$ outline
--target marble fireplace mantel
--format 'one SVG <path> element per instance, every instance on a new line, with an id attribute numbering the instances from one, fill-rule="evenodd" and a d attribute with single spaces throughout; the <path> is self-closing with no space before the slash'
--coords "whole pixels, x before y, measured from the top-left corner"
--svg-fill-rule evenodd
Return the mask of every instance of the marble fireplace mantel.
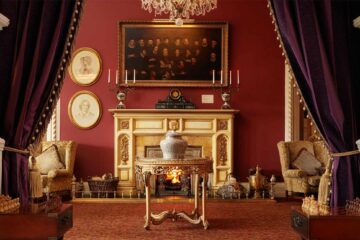
<path id="1" fill-rule="evenodd" d="M 223 185 L 226 178 L 226 174 L 233 171 L 233 141 L 234 117 L 238 110 L 202 109 L 109 109 L 114 118 L 114 174 L 120 179 L 117 192 L 127 194 L 131 192 L 135 195 L 136 187 L 135 164 L 136 157 L 147 157 L 147 147 L 158 146 L 160 142 L 164 137 L 169 128 L 169 120 L 175 120 L 179 122 L 177 131 L 181 133 L 190 146 L 201 148 L 201 157 L 209 157 L 213 159 L 213 172 L 209 178 L 210 184 L 214 190 Z"/>

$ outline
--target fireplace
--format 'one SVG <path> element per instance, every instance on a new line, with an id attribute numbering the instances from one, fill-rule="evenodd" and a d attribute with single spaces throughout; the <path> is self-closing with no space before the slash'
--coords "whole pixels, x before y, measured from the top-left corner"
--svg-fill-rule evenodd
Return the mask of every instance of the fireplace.
<path id="1" fill-rule="evenodd" d="M 202 157 L 210 157 L 213 161 L 213 173 L 209 175 L 209 181 L 213 191 L 222 186 L 226 179 L 227 173 L 233 171 L 233 120 L 234 116 L 238 111 L 234 110 L 202 109 L 110 109 L 114 117 L 114 175 L 119 177 L 118 193 L 130 194 L 136 192 L 138 179 L 135 173 L 135 161 L 137 157 L 143 158 L 149 157 L 156 152 L 160 152 L 159 144 L 169 129 L 169 122 L 174 120 L 178 122 L 179 129 L 177 130 L 189 144 L 188 150 L 193 153 L 197 153 Z M 151 179 L 152 190 L 156 184 L 156 180 Z M 193 180 L 190 175 L 190 187 Z M 182 178 L 180 175 L 180 183 Z"/>

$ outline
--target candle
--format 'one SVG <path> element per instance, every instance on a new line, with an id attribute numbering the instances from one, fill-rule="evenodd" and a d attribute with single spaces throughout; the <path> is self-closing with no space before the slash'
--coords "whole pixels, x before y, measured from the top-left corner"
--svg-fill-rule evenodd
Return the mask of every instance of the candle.
<path id="1" fill-rule="evenodd" d="M 232 82 L 232 71 L 230 69 L 229 76 L 230 74 L 229 79 L 229 83 L 231 86 Z"/>
<path id="2" fill-rule="evenodd" d="M 133 75 L 133 80 L 135 84 L 136 78 L 136 70 L 134 68 Z"/>
<path id="3" fill-rule="evenodd" d="M 212 75 L 213 79 L 212 77 L 212 83 L 215 84 L 215 70 L 212 70 L 213 76 Z"/>
<path id="4" fill-rule="evenodd" d="M 128 77 L 128 73 L 126 69 L 125 71 L 125 84 L 127 84 Z"/>
<path id="5" fill-rule="evenodd" d="M 118 84 L 118 70 L 116 70 L 116 84 Z"/>
<path id="6" fill-rule="evenodd" d="M 237 70 L 237 83 L 239 86 L 239 70 Z"/>
<path id="7" fill-rule="evenodd" d="M 110 83 L 110 67 L 108 70 L 108 83 Z"/>
<path id="8" fill-rule="evenodd" d="M 222 86 L 223 82 L 223 72 L 221 69 L 220 74 L 220 83 Z"/>

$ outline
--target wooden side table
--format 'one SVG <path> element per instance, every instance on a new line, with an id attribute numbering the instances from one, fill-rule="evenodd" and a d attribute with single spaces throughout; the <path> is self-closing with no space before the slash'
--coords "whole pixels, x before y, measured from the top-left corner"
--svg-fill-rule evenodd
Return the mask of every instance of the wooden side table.
<path id="1" fill-rule="evenodd" d="M 206 217 L 206 185 L 208 177 L 208 173 L 212 173 L 212 161 L 207 158 L 179 159 L 168 160 L 152 158 L 138 158 L 136 161 L 136 174 L 142 175 L 145 183 L 146 205 L 145 223 L 144 228 L 148 230 L 151 223 L 155 225 L 161 224 L 164 221 L 169 218 L 176 221 L 178 218 L 182 218 L 193 224 L 203 224 L 204 229 L 208 228 L 209 224 Z M 150 196 L 151 192 L 150 179 L 151 175 L 161 175 L 170 173 L 173 171 L 179 171 L 183 174 L 195 174 L 194 193 L 194 209 L 190 214 L 182 211 L 180 212 L 174 211 L 164 211 L 158 214 L 151 213 L 151 205 Z M 203 176 L 202 189 L 202 212 L 200 216 L 199 212 L 199 175 Z"/>
<path id="2" fill-rule="evenodd" d="M 73 212 L 71 204 L 63 204 L 60 208 L 51 212 L 47 213 L 32 214 L 29 212 L 23 212 L 19 213 L 9 214 L 0 215 L 0 239 L 12 240 L 16 239 L 20 240 L 31 239 L 62 239 L 66 231 L 73 227 Z"/>
<path id="3" fill-rule="evenodd" d="M 314 215 L 310 215 L 302 211 L 300 207 L 293 207 L 291 210 L 291 225 L 294 230 L 301 236 L 301 239 L 315 239 L 319 240 L 324 239 L 324 240 L 339 239 L 360 239 L 359 231 L 360 221 L 360 215 L 356 215 L 347 213 L 344 208 L 340 208 L 332 209 L 329 215 L 324 216 Z"/>

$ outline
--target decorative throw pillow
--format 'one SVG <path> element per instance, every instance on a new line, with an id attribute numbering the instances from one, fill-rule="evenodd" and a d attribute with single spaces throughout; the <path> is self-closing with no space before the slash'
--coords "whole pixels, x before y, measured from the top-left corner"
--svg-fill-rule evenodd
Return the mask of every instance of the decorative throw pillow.
<path id="1" fill-rule="evenodd" d="M 322 166 L 320 161 L 317 160 L 313 154 L 308 151 L 304 148 L 300 150 L 297 156 L 293 162 L 292 163 L 293 167 L 297 168 L 305 172 L 309 175 L 317 175 L 318 173 L 318 169 Z"/>
<path id="2" fill-rule="evenodd" d="M 41 174 L 47 174 L 51 170 L 57 169 L 61 169 L 65 167 L 61 160 L 58 150 L 56 146 L 57 145 L 51 145 L 50 147 L 45 150 L 39 155 L 36 158 L 36 162 L 38 167 Z"/>

